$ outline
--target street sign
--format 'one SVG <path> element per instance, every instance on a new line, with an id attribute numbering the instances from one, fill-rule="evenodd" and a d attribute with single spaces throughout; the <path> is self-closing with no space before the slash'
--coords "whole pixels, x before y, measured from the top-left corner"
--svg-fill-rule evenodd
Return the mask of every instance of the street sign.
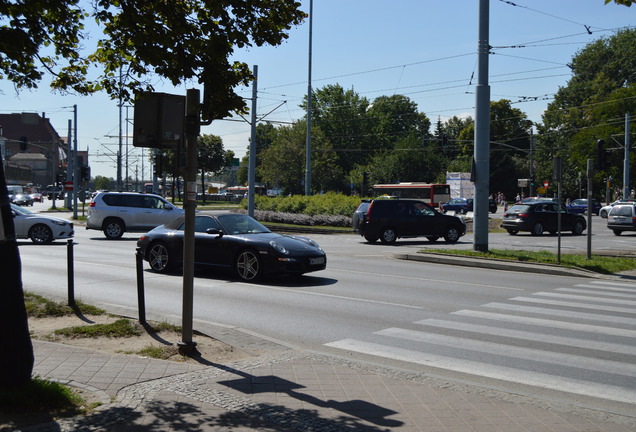
<path id="1" fill-rule="evenodd" d="M 549 183 L 547 180 L 544 182 L 544 186 L 547 190 L 548 189 Z"/>
<path id="2" fill-rule="evenodd" d="M 73 190 L 73 181 L 68 181 L 64 182 L 64 189 L 67 190 Z"/>

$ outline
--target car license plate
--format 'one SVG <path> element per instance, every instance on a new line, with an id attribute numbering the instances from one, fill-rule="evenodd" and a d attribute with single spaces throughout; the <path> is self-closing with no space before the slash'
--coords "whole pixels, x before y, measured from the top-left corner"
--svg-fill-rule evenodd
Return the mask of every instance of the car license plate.
<path id="1" fill-rule="evenodd" d="M 325 263 L 325 259 L 324 257 L 320 257 L 318 258 L 310 258 L 310 265 L 321 265 Z"/>

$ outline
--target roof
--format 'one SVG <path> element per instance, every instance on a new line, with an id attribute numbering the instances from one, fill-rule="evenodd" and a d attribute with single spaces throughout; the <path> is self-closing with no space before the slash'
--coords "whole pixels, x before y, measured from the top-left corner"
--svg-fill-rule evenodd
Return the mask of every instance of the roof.
<path id="1" fill-rule="evenodd" d="M 20 141 L 25 137 L 29 143 L 50 143 L 54 140 L 58 143 L 63 143 L 63 140 L 52 126 L 49 119 L 36 113 L 13 113 L 11 114 L 0 114 L 0 128 L 2 131 L 1 135 L 9 140 Z"/>

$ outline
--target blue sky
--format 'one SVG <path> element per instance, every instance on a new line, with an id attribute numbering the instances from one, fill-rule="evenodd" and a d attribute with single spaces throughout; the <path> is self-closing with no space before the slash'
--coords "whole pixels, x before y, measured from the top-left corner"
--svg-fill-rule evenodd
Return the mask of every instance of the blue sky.
<path id="1" fill-rule="evenodd" d="M 312 78 L 313 89 L 336 83 L 370 100 L 382 95 L 402 94 L 411 98 L 433 123 L 454 116 L 474 116 L 477 52 L 478 0 L 314 0 Z M 605 5 L 603 0 L 490 0 L 490 45 L 494 47 L 489 58 L 489 79 L 492 100 L 509 99 L 533 121 L 541 122 L 541 114 L 559 87 L 566 85 L 571 75 L 567 64 L 575 54 L 587 44 L 622 28 L 636 25 L 636 6 L 629 8 L 612 4 Z M 92 174 L 116 177 L 115 154 L 118 146 L 119 112 L 116 103 L 103 94 L 86 97 L 66 96 L 51 93 L 44 81 L 37 91 L 16 91 L 10 83 L 1 81 L 0 88 L 3 103 L 0 112 L 45 112 L 60 135 L 65 136 L 73 105 L 77 103 L 79 150 L 89 149 Z M 307 92 L 309 20 L 292 30 L 289 39 L 278 47 L 256 47 L 236 52 L 235 57 L 251 66 L 258 65 L 258 116 L 273 122 L 291 122 L 305 115 L 298 106 Z M 222 137 L 225 146 L 242 158 L 249 144 L 250 124 L 240 121 L 221 120 L 201 129 L 203 133 L 212 133 Z M 135 168 L 141 176 L 140 150 L 133 147 L 129 138 L 129 174 L 134 178 Z M 191 82 L 177 88 L 158 83 L 156 91 L 185 95 L 186 89 L 197 85 Z M 243 88 L 238 93 L 247 98 L 251 97 L 252 88 Z M 302 0 L 303 10 L 309 12 L 309 0 Z M 133 109 L 129 108 L 129 119 L 133 118 Z"/>

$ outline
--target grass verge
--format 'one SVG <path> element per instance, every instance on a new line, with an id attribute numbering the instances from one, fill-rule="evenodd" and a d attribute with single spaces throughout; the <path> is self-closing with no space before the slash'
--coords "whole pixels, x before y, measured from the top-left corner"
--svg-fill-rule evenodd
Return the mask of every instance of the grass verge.
<path id="1" fill-rule="evenodd" d="M 570 268 L 579 268 L 603 274 L 611 274 L 636 269 L 636 259 L 629 257 L 614 257 L 594 255 L 588 260 L 585 255 L 565 254 L 561 254 L 561 259 L 559 263 L 557 254 L 545 250 L 536 252 L 530 251 L 510 250 L 492 249 L 487 252 L 483 252 L 467 250 L 441 249 L 429 249 L 422 252 L 441 253 L 462 256 L 507 260 L 536 263 L 555 264 Z"/>
<path id="2" fill-rule="evenodd" d="M 73 315 L 77 313 L 95 315 L 101 315 L 106 313 L 104 310 L 91 305 L 87 305 L 77 301 L 74 307 L 64 304 L 55 302 L 36 294 L 25 292 L 24 297 L 27 314 L 28 317 L 38 318 L 62 316 Z"/>

